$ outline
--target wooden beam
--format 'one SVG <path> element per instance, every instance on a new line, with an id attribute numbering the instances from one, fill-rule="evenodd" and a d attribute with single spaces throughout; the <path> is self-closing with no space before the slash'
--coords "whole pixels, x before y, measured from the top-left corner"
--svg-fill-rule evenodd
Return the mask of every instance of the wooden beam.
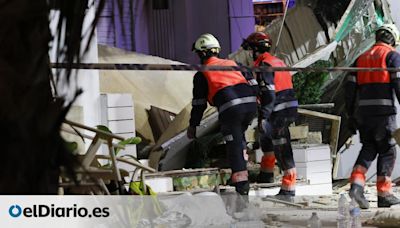
<path id="1" fill-rule="evenodd" d="M 94 132 L 98 134 L 103 138 L 105 136 L 111 138 L 113 138 L 118 139 L 122 141 L 125 140 L 124 138 L 118 135 L 113 134 L 105 131 L 100 130 L 90 127 L 86 126 L 82 124 L 78 123 L 68 120 L 64 120 L 64 124 L 65 123 L 69 125 L 77 127 L 90 131 Z"/>
<path id="2" fill-rule="evenodd" d="M 324 118 L 324 119 L 337 120 L 341 120 L 341 117 L 336 115 L 328 114 L 320 112 L 308 110 L 306 109 L 299 108 L 298 111 L 299 114 L 308 115 L 308 116 Z"/>

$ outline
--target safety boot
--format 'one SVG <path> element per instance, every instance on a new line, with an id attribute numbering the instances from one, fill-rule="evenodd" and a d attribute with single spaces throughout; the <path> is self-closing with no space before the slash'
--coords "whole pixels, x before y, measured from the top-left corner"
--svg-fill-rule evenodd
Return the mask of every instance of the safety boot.
<path id="1" fill-rule="evenodd" d="M 361 209 L 368 209 L 369 207 L 369 203 L 367 199 L 365 198 L 364 193 L 364 188 L 361 186 L 356 184 L 352 184 L 350 189 L 349 194 L 350 198 L 354 199 L 358 204 Z"/>
<path id="2" fill-rule="evenodd" d="M 249 182 L 247 181 L 243 182 L 234 183 L 231 185 L 235 186 L 235 188 L 236 192 L 237 192 L 241 195 L 248 195 L 250 188 Z"/>
<path id="3" fill-rule="evenodd" d="M 268 196 L 265 198 L 270 198 L 284 201 L 292 203 L 294 203 L 295 192 L 293 191 L 289 191 L 283 190 L 281 189 L 277 195 Z"/>
<path id="4" fill-rule="evenodd" d="M 257 183 L 274 183 L 274 175 L 273 173 L 269 173 L 260 171 L 260 172 L 257 177 Z"/>
<path id="5" fill-rule="evenodd" d="M 385 196 L 378 196 L 378 207 L 382 208 L 385 207 L 391 207 L 393 205 L 400 204 L 400 199 L 396 197 L 392 194 Z"/>

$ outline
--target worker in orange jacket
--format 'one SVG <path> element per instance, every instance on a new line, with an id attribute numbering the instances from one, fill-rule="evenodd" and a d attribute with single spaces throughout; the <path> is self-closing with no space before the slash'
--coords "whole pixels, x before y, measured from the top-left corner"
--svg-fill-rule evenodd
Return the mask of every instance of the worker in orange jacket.
<path id="1" fill-rule="evenodd" d="M 378 207 L 389 207 L 392 205 L 400 203 L 399 199 L 392 194 L 392 188 L 391 175 L 394 167 L 396 156 L 395 140 L 392 137 L 392 132 L 397 128 L 396 119 L 396 110 L 394 96 L 395 94 L 400 101 L 400 72 L 376 71 L 358 71 L 348 75 L 345 86 L 346 108 L 349 125 L 350 130 L 355 134 L 356 130 L 359 130 L 362 147 L 350 177 L 351 187 L 349 194 L 351 198 L 354 198 L 361 208 L 365 209 L 369 208 L 369 201 L 364 197 L 365 174 L 373 161 L 378 156 L 377 165 L 377 180 L 376 184 L 378 196 Z M 400 54 L 396 52 L 394 47 L 399 44 L 399 32 L 394 24 L 383 24 L 376 32 L 376 42 L 374 46 L 358 57 L 355 63 L 355 67 L 374 68 L 400 68 Z"/>
<path id="2" fill-rule="evenodd" d="M 244 152 L 246 148 L 244 133 L 250 123 L 255 117 L 257 108 L 256 99 L 256 94 L 252 85 L 256 85 L 254 78 L 246 78 L 240 71 L 207 71 L 196 73 L 193 80 L 193 95 L 190 125 L 187 131 L 188 138 L 195 138 L 196 134 L 196 128 L 200 123 L 204 112 L 207 107 L 207 101 L 210 105 L 218 107 L 219 121 L 226 145 L 229 160 L 232 171 L 231 179 L 231 183 L 235 188 L 237 192 L 243 195 L 247 195 L 249 190 L 248 174 L 246 162 L 244 158 Z M 231 60 L 222 59 L 218 57 L 221 48 L 217 39 L 212 34 L 202 34 L 196 41 L 193 46 L 193 51 L 197 53 L 203 65 L 212 66 L 238 66 L 235 62 Z"/>
<path id="3" fill-rule="evenodd" d="M 264 154 L 261 163 L 261 169 L 258 178 L 258 182 L 270 183 L 274 181 L 273 171 L 276 157 L 284 174 L 282 180 L 281 188 L 277 198 L 291 201 L 295 195 L 296 173 L 295 163 L 293 157 L 290 134 L 288 128 L 290 123 L 294 122 L 297 116 L 297 110 L 298 104 L 293 87 L 291 74 L 286 71 L 277 71 L 275 72 L 265 72 L 257 73 L 257 80 L 260 88 L 259 99 L 259 112 L 258 116 L 259 120 L 260 140 L 261 147 Z M 256 32 L 249 35 L 243 45 L 253 51 L 253 57 L 255 61 L 255 66 L 286 67 L 283 61 L 269 53 L 272 43 L 270 36 L 261 32 Z"/>

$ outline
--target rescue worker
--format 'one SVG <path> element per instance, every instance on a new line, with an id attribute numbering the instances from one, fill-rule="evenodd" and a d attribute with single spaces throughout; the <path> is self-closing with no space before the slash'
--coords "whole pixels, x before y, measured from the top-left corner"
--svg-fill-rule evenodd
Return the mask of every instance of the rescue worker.
<path id="1" fill-rule="evenodd" d="M 378 155 L 377 166 L 377 180 L 376 184 L 378 196 L 378 207 L 389 207 L 395 204 L 399 204 L 400 200 L 393 195 L 392 188 L 391 176 L 395 162 L 396 155 L 395 142 L 392 137 L 392 133 L 396 128 L 396 110 L 394 102 L 394 93 L 400 100 L 400 76 L 399 72 L 378 71 L 358 71 L 348 75 L 345 86 L 346 108 L 350 130 L 355 134 L 358 128 L 362 147 L 354 166 L 350 177 L 351 187 L 349 194 L 351 198 L 354 198 L 361 208 L 365 209 L 369 208 L 369 201 L 364 197 L 365 174 L 373 161 Z M 399 32 L 394 24 L 384 24 L 376 31 L 375 36 L 376 42 L 374 46 L 358 57 L 354 65 L 357 67 L 375 68 L 396 68 L 400 67 L 400 54 L 393 49 L 399 42 Z"/>
<path id="2" fill-rule="evenodd" d="M 281 187 L 277 197 L 286 200 L 292 200 L 295 195 L 296 173 L 289 130 L 289 125 L 294 122 L 297 116 L 297 110 L 298 104 L 293 87 L 291 74 L 286 71 L 277 71 L 275 72 L 263 72 L 257 74 L 257 79 L 260 89 L 259 98 L 260 102 L 258 115 L 261 147 L 264 154 L 261 163 L 261 169 L 258 178 L 258 182 L 269 183 L 274 182 L 274 177 L 273 173 L 276 157 L 284 174 L 283 175 Z M 261 32 L 256 32 L 249 35 L 245 41 L 250 49 L 253 51 L 253 56 L 256 66 L 286 67 L 283 61 L 269 53 L 272 43 L 270 36 Z"/>
<path id="3" fill-rule="evenodd" d="M 187 131 L 187 136 L 192 139 L 196 137 L 196 128 L 200 123 L 204 112 L 207 107 L 207 100 L 210 105 L 217 107 L 219 115 L 219 121 L 226 145 L 228 157 L 232 171 L 231 179 L 231 183 L 235 188 L 237 192 L 243 195 L 247 195 L 249 190 L 248 174 L 247 167 L 243 152 L 245 149 L 245 140 L 244 133 L 250 123 L 255 117 L 257 108 L 256 99 L 256 94 L 254 90 L 242 73 L 238 71 L 207 71 L 196 73 L 193 80 L 193 95 L 190 125 Z M 212 34 L 202 34 L 193 45 L 193 50 L 200 58 L 201 64 L 209 66 L 238 66 L 234 61 L 218 58 L 221 47 L 217 39 Z M 253 83 L 257 82 L 251 77 Z"/>

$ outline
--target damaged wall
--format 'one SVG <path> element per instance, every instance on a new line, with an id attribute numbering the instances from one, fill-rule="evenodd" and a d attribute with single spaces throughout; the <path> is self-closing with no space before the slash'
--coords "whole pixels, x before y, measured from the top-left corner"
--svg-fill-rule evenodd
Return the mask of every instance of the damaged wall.
<path id="1" fill-rule="evenodd" d="M 187 104 L 191 102 L 192 94 L 192 83 L 194 72 L 190 71 L 150 71 L 108 70 L 106 71 L 100 71 L 100 92 L 105 93 L 128 93 L 132 94 L 135 107 L 135 118 L 136 131 L 146 139 L 154 142 L 153 135 L 149 124 L 147 111 L 153 106 L 166 110 L 173 113 L 179 113 Z M 143 64 L 147 63 L 158 64 L 181 64 L 178 62 L 158 57 L 130 52 L 119 49 L 99 45 L 99 63 L 134 63 Z"/>

